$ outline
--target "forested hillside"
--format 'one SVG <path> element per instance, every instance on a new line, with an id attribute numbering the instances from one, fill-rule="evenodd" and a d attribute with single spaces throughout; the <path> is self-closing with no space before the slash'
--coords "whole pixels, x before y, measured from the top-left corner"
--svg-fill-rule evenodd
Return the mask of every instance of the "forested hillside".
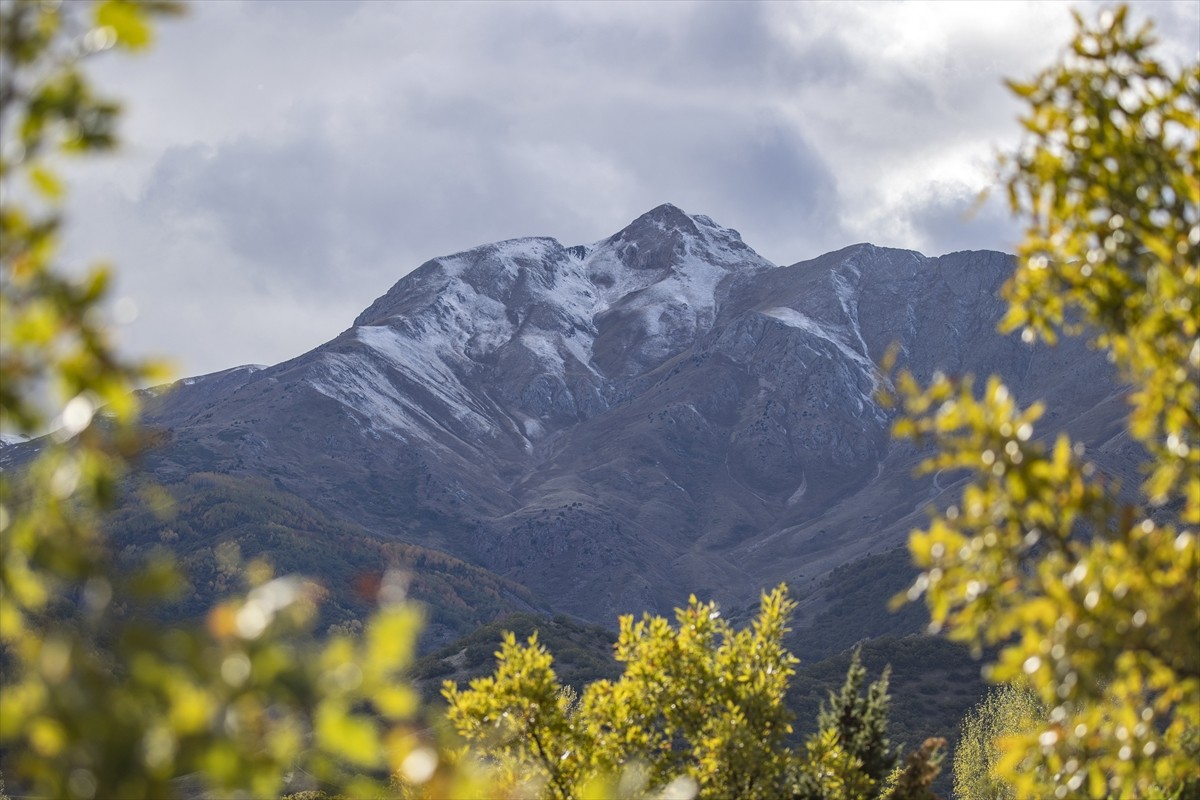
<path id="1" fill-rule="evenodd" d="M 173 622 L 202 617 L 214 600 L 238 588 L 246 562 L 267 560 L 278 573 L 317 577 L 323 588 L 319 624 L 361 629 L 361 620 L 370 614 L 386 569 L 394 569 L 402 576 L 408 597 L 420 603 L 426 612 L 423 647 L 433 647 L 515 611 L 530 611 L 540 604 L 524 587 L 439 551 L 398 541 L 380 540 L 358 525 L 331 517 L 294 494 L 278 490 L 266 479 L 198 472 L 173 483 L 149 483 L 129 492 L 105 522 L 121 563 L 133 565 L 156 551 L 170 551 L 190 584 L 181 599 L 162 613 Z"/>

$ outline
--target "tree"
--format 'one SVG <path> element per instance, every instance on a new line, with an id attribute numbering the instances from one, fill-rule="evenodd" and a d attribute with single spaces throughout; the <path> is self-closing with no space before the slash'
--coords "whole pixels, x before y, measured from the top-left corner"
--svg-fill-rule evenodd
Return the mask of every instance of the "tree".
<path id="1" fill-rule="evenodd" d="M 548 797 L 565 798 L 579 795 L 587 787 L 621 780 L 626 790 L 662 789 L 679 780 L 712 796 L 776 797 L 784 790 L 789 768 L 782 742 L 791 729 L 783 696 L 796 659 L 780 644 L 792 604 L 782 587 L 764 597 L 760 614 L 751 627 L 735 632 L 714 605 L 692 599 L 686 608 L 676 610 L 677 630 L 662 617 L 621 618 L 615 658 L 626 665 L 621 679 L 589 684 L 574 707 L 568 706 L 552 670 L 552 657 L 537 644 L 536 635 L 522 648 L 510 634 L 499 654 L 495 676 L 475 680 L 465 692 L 448 682 L 443 692 L 450 704 L 448 717 L 467 740 L 483 746 L 512 782 L 533 783 Z"/>
<path id="2" fill-rule="evenodd" d="M 496 672 L 461 689 L 447 681 L 448 717 L 463 737 L 497 766 L 502 792 L 528 791 L 544 797 L 569 798 L 607 793 L 623 797 L 655 794 L 736 798 L 819 797 L 824 798 L 927 797 L 905 787 L 928 786 L 932 748 L 885 788 L 883 780 L 895 761 L 886 737 L 886 678 L 862 691 L 866 672 L 855 657 L 845 685 L 822 712 L 820 729 L 800 752 L 789 745 L 790 715 L 783 700 L 797 660 L 781 645 L 792 604 L 782 586 L 763 596 L 761 610 L 749 627 L 737 631 L 721 617 L 715 604 L 692 600 L 676 613 L 676 627 L 660 616 L 622 617 L 615 657 L 626 666 L 619 680 L 593 682 L 577 699 L 564 691 L 553 674 L 552 659 L 534 636 L 522 647 L 510 633 L 499 652 Z"/>
<path id="3" fill-rule="evenodd" d="M 121 489 L 128 457 L 143 447 L 136 422 L 136 385 L 159 374 L 151 365 L 124 361 L 109 343 L 103 310 L 109 272 L 100 266 L 77 278 L 55 259 L 64 186 L 51 166 L 66 155 L 86 155 L 114 148 L 119 106 L 95 93 L 81 68 L 80 58 L 111 48 L 139 49 L 151 42 L 154 16 L 179 10 L 168 0 L 105 0 L 91 4 L 14 1 L 0 8 L 0 428 L 30 435 L 52 429 L 35 464 L 20 474 L 0 473 L 0 740 L 9 787 L 48 797 L 166 797 L 174 777 L 197 773 L 212 792 L 264 797 L 279 793 L 285 774 L 299 764 L 329 787 L 360 796 L 385 791 L 388 773 L 447 792 L 479 794 L 468 773 L 447 771 L 446 758 L 417 734 L 416 695 L 402 678 L 411 657 L 420 620 L 412 605 L 390 601 L 367 623 L 362 637 L 336 636 L 320 644 L 311 636 L 318 591 L 313 584 L 291 576 L 276 577 L 265 562 L 243 566 L 244 594 L 213 607 L 204 624 L 166 629 L 137 617 L 170 599 L 183 582 L 169 558 L 157 554 L 132 576 L 114 567 L 99 520 Z"/>
<path id="4" fill-rule="evenodd" d="M 886 668 L 879 680 L 869 685 L 865 696 L 862 692 L 867 673 L 860 660 L 860 651 L 855 649 L 844 685 L 839 693 L 831 696 L 829 706 L 823 706 L 819 715 L 819 728 L 836 731 L 838 740 L 848 753 L 861 761 L 863 773 L 878 783 L 891 772 L 897 761 L 897 753 L 892 749 L 887 734 L 887 717 L 890 704 L 888 689 L 890 669 Z"/>
<path id="5" fill-rule="evenodd" d="M 945 739 L 933 737 L 925 740 L 919 748 L 906 756 L 903 767 L 898 766 L 888 777 L 882 796 L 883 800 L 941 800 L 930 788 L 939 775 L 944 757 Z"/>
<path id="6" fill-rule="evenodd" d="M 1005 684 L 990 690 L 986 697 L 964 719 L 953 759 L 954 793 L 961 800 L 1010 800 L 1014 795 L 1012 787 L 996 774 L 996 767 L 1002 758 L 1005 742 L 1014 736 L 1027 733 L 1039 727 L 1046 718 L 1045 709 L 1035 695 L 1023 688 Z"/>
<path id="7" fill-rule="evenodd" d="M 861 664 L 860 651 L 856 649 L 853 654 L 844 685 L 837 694 L 831 693 L 828 704 L 823 704 L 818 717 L 818 732 L 808 743 L 810 765 L 827 765 L 823 772 L 810 768 L 801 772 L 797 794 L 801 797 L 817 800 L 831 796 L 830 778 L 835 770 L 828 769 L 829 765 L 842 763 L 854 765 L 850 773 L 837 781 L 848 788 L 842 791 L 849 797 L 864 797 L 879 794 L 875 790 L 891 772 L 897 761 L 897 753 L 891 748 L 887 733 L 887 717 L 890 700 L 888 693 L 889 670 L 885 669 L 880 679 L 870 685 L 865 696 L 862 691 L 867 671 Z M 839 751 L 832 755 L 820 755 L 833 752 L 829 746 L 835 742 Z"/>
<path id="8" fill-rule="evenodd" d="M 1012 209 L 1028 221 L 1015 273 L 1005 290 L 1009 306 L 1003 330 L 1020 330 L 1027 341 L 1082 334 L 1109 353 L 1129 387 L 1129 434 L 1145 449 L 1147 478 L 1137 503 L 1122 503 L 1114 486 L 1065 434 L 1047 443 L 1033 435 L 1042 405 L 1022 409 L 995 376 L 978 396 L 972 380 L 938 376 L 924 390 L 907 374 L 897 380 L 907 413 L 896 433 L 938 445 L 923 468 L 966 470 L 972 477 L 960 500 L 911 537 L 910 549 L 923 571 L 908 596 L 925 596 L 935 625 L 961 641 L 1000 647 L 992 679 L 1027 683 L 1047 709 L 1047 718 L 1031 732 L 1018 735 L 996 769 L 1020 797 L 1061 797 L 1077 793 L 1141 798 L 1176 790 L 1195 779 L 1200 727 L 1200 575 L 1197 542 L 1200 508 L 1200 347 L 1197 336 L 1200 275 L 1200 182 L 1197 177 L 1200 63 L 1175 71 L 1154 58 L 1149 28 L 1130 30 L 1124 8 L 1090 25 L 1077 16 L 1078 33 L 1060 61 L 1027 83 L 1009 84 L 1026 105 L 1027 141 L 1003 166 Z"/>

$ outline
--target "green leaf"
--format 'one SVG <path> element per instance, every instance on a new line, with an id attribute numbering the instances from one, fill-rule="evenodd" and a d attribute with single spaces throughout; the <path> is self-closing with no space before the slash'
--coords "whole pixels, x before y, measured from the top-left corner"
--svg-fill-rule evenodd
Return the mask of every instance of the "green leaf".
<path id="1" fill-rule="evenodd" d="M 98 26 L 111 28 L 117 38 L 117 44 L 132 50 L 146 48 L 152 42 L 152 30 L 141 7 L 137 4 L 126 0 L 105 0 L 96 8 L 95 19 Z"/>
<path id="2" fill-rule="evenodd" d="M 55 173 L 41 165 L 30 167 L 29 176 L 30 180 L 35 189 L 44 197 L 54 202 L 60 201 L 64 194 L 64 186 Z"/>

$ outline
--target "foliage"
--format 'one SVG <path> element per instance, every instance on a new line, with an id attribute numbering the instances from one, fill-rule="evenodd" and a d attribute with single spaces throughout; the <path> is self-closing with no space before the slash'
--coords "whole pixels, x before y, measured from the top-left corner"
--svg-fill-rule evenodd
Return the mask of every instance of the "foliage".
<path id="1" fill-rule="evenodd" d="M 95 93 L 81 70 L 80 57 L 115 46 L 134 50 L 150 43 L 153 16 L 178 9 L 160 0 L 60 4 L 19 1 L 0 4 L 0 131 L 0 427 L 33 435 L 52 427 L 39 459 L 19 476 L 0 474 L 0 746 L 6 757 L 5 774 L 25 791 L 48 797 L 163 797 L 171 794 L 171 779 L 181 774 L 200 773 L 209 790 L 223 795 L 274 796 L 298 762 L 317 780 L 359 796 L 383 791 L 390 771 L 449 792 L 478 793 L 479 786 L 461 782 L 417 732 L 416 695 L 402 680 L 419 626 L 418 614 L 386 579 L 378 595 L 386 602 L 359 638 L 337 635 L 320 645 L 310 636 L 318 590 L 295 577 L 277 577 L 265 563 L 230 564 L 230 574 L 242 576 L 244 594 L 213 607 L 202 626 L 167 627 L 154 623 L 152 611 L 182 588 L 176 568 L 160 553 L 127 565 L 111 559 L 100 516 L 114 499 L 129 456 L 141 447 L 133 387 L 156 373 L 149 365 L 124 362 L 109 344 L 103 313 L 108 273 L 100 267 L 77 277 L 55 260 L 63 185 L 49 165 L 64 154 L 99 152 L 114 146 L 118 106 Z"/>
<path id="2" fill-rule="evenodd" d="M 448 716 L 461 735 L 496 764 L 503 781 L 497 791 L 566 799 L 606 791 L 622 796 L 680 793 L 708 797 L 880 797 L 884 778 L 895 760 L 886 735 L 886 681 L 873 684 L 862 694 L 865 671 L 855 658 L 842 692 L 831 696 L 819 730 L 800 752 L 790 746 L 791 720 L 784 698 L 797 661 L 781 643 L 793 605 L 781 587 L 763 596 L 758 617 L 739 631 L 722 618 L 715 604 L 691 600 L 687 608 L 677 609 L 675 627 L 662 617 L 621 618 L 615 657 L 625 668 L 619 679 L 593 682 L 577 696 L 561 687 L 554 673 L 552 657 L 533 635 L 523 647 L 511 633 L 501 646 L 494 675 L 473 680 L 465 691 L 447 681 Z"/>
<path id="3" fill-rule="evenodd" d="M 906 756 L 904 765 L 898 767 L 889 775 L 883 797 L 897 800 L 939 800 L 932 788 L 941 770 L 946 741 L 940 738 L 932 737 L 925 740 L 919 748 Z"/>
<path id="4" fill-rule="evenodd" d="M 1001 759 L 1006 740 L 1015 735 L 1026 733 L 1039 727 L 1046 718 L 1045 708 L 1035 695 L 1022 687 L 1006 684 L 992 689 L 984 700 L 964 718 L 959 741 L 953 758 L 954 795 L 962 800 L 1008 800 L 1014 796 L 1013 790 L 996 772 L 996 766 Z"/>
<path id="5" fill-rule="evenodd" d="M 441 701 L 440 689 L 446 679 L 460 684 L 491 673 L 495 665 L 495 655 L 509 631 L 522 641 L 536 632 L 540 644 L 554 656 L 554 672 L 561 683 L 579 692 L 588 684 L 604 678 L 614 679 L 620 676 L 619 666 L 612 656 L 616 637 L 610 629 L 584 623 L 560 615 L 552 618 L 530 613 L 512 613 L 478 628 L 467 635 L 419 659 L 412 667 L 409 674 L 424 696 L 428 689 L 430 700 Z"/>
<path id="6" fill-rule="evenodd" d="M 44 412 L 48 392 L 71 402 L 62 420 L 72 434 L 81 432 L 99 403 L 123 421 L 132 415 L 131 385 L 153 373 L 152 365 L 127 363 L 118 358 L 109 342 L 98 305 L 110 279 L 107 269 L 97 266 L 81 279 L 72 279 L 54 267 L 56 237 L 63 220 L 56 209 L 64 196 L 63 182 L 51 167 L 55 157 L 109 150 L 115 145 L 114 126 L 119 110 L 116 103 L 97 96 L 79 69 L 78 57 L 114 47 L 137 49 L 149 43 L 149 15 L 177 10 L 173 2 L 134 3 L 111 1 L 95 4 L 93 21 L 62 13 L 49 4 L 22 2 L 6 4 L 0 19 L 0 129 L 5 147 L 0 153 L 0 175 L 6 200 L 0 215 L 0 257 L 3 261 L 0 369 L 6 378 L 0 388 L 0 427 L 22 431 L 41 431 L 48 421 Z M 19 193 L 37 201 L 23 205 L 11 201 Z"/>
<path id="7" fill-rule="evenodd" d="M 796 715 L 795 727 L 801 738 L 813 734 L 821 702 L 845 679 L 852 650 L 860 650 L 863 664 L 874 674 L 890 666 L 889 688 L 892 699 L 887 719 L 890 736 L 894 743 L 915 747 L 930 737 L 945 737 L 947 758 L 954 753 L 959 726 L 964 715 L 986 695 L 987 684 L 982 676 L 980 656 L 972 657 L 967 645 L 924 634 L 930 618 L 925 604 L 909 603 L 895 613 L 888 613 L 887 599 L 911 584 L 918 573 L 905 546 L 865 557 L 835 568 L 820 587 L 829 604 L 785 640 L 792 652 L 806 655 L 789 689 L 788 704 Z M 952 787 L 951 774 L 946 770 L 931 788 L 948 796 Z"/>
<path id="8" fill-rule="evenodd" d="M 474 680 L 466 692 L 447 682 L 444 692 L 450 704 L 448 715 L 463 736 L 496 757 L 509 780 L 541 783 L 548 797 L 573 797 L 588 786 L 611 778 L 625 767 L 624 781 L 659 790 L 683 775 L 704 792 L 717 796 L 777 796 L 788 774 L 780 746 L 790 727 L 782 697 L 795 660 L 779 643 L 792 605 L 782 589 L 764 597 L 762 611 L 752 627 L 736 633 L 712 605 L 693 600 L 677 613 L 677 631 L 664 618 L 647 615 L 636 624 L 632 617 L 622 617 L 615 658 L 626 667 L 618 681 L 603 680 L 586 687 L 575 708 L 568 708 L 551 667 L 552 659 L 533 636 L 524 648 L 510 634 L 502 647 L 495 676 Z"/>
<path id="9" fill-rule="evenodd" d="M 1012 208 L 1029 221 L 1016 272 L 1005 291 L 1011 306 L 1004 326 L 1052 341 L 1060 331 L 1088 336 L 1108 352 L 1130 386 L 1130 434 L 1149 454 L 1143 506 L 1119 505 L 1113 487 L 1065 434 L 1050 444 L 1033 436 L 1042 406 L 1021 409 L 996 377 L 977 396 L 972 380 L 937 376 L 924 391 L 906 374 L 898 382 L 907 412 L 896 433 L 939 445 L 924 469 L 965 469 L 974 476 L 960 500 L 911 537 L 911 551 L 923 572 L 908 595 L 925 595 L 934 624 L 959 641 L 1001 646 L 993 680 L 1026 682 L 1049 710 L 1045 723 L 1015 739 L 996 771 L 1022 796 L 1059 797 L 1078 792 L 1134 797 L 1169 791 L 1195 774 L 1200 708 L 1200 635 L 1197 526 L 1200 521 L 1200 347 L 1194 303 L 1200 278 L 1200 182 L 1197 177 L 1199 63 L 1175 73 L 1154 58 L 1148 30 L 1130 31 L 1122 9 L 1090 27 L 1079 18 L 1076 38 L 1062 60 L 1027 84 L 1011 84 L 1030 109 L 1023 119 L 1030 140 L 1006 165 Z"/>
<path id="10" fill-rule="evenodd" d="M 897 759 L 887 735 L 888 713 L 891 699 L 888 693 L 890 668 L 885 668 L 881 678 L 870 685 L 866 694 L 861 693 L 867 673 L 861 662 L 860 651 L 855 650 L 844 685 L 838 694 L 831 696 L 829 706 L 822 709 L 819 718 L 820 729 L 835 731 L 839 742 L 846 751 L 862 762 L 862 771 L 876 783 L 890 772 Z"/>
<path id="11" fill-rule="evenodd" d="M 3 135 L 0 163 L 0 366 L 0 430 L 39 434 L 51 423 L 45 408 L 62 409 L 55 421 L 57 441 L 70 440 L 76 446 L 53 448 L 37 467 L 28 505 L 36 514 L 14 520 L 14 486 L 8 477 L 0 485 L 0 526 L 6 539 L 0 575 L 5 594 L 0 605 L 0 626 L 8 642 L 24 633 L 27 614 L 43 608 L 52 597 L 64 594 L 64 586 L 51 576 L 77 581 L 86 580 L 98 556 L 93 520 L 82 511 L 111 499 L 121 470 L 123 452 L 136 445 L 128 431 L 134 410 L 130 392 L 133 383 L 154 373 L 151 365 L 126 363 L 117 357 L 108 340 L 99 307 L 108 282 L 108 272 L 100 266 L 73 280 L 54 264 L 63 185 L 47 163 L 60 152 L 85 153 L 112 148 L 116 105 L 94 95 L 71 54 L 77 32 L 66 31 L 68 19 L 43 4 L 10 2 L 0 12 L 0 131 Z M 136 21 L 117 27 L 98 22 L 82 39 L 81 48 L 97 50 L 117 45 L 132 47 L 143 42 L 144 11 L 137 7 Z M 118 427 L 116 436 L 104 437 L 91 421 L 100 403 Z M 13 197 L 29 198 L 23 205 Z"/>
<path id="12" fill-rule="evenodd" d="M 926 738 L 945 732 L 953 745 L 954 734 L 967 711 L 983 699 L 988 687 L 980 673 L 982 665 L 963 644 L 949 641 L 941 636 L 911 635 L 903 637 L 881 637 L 863 642 L 858 648 L 863 665 L 872 673 L 878 674 L 886 667 L 890 667 L 889 692 L 892 696 L 888 716 L 890 739 L 899 745 L 915 746 Z M 800 664 L 789 691 L 788 704 L 797 716 L 794 726 L 802 737 L 816 731 L 821 706 L 844 681 L 852 658 L 852 653 L 843 653 L 820 661 Z"/>
<path id="13" fill-rule="evenodd" d="M 808 767 L 801 771 L 796 793 L 799 797 L 817 800 L 830 796 L 869 797 L 895 764 L 896 758 L 887 735 L 887 718 L 890 699 L 887 688 L 890 670 L 886 667 L 880 680 L 871 684 L 865 696 L 861 694 L 867 671 L 861 664 L 860 651 L 855 649 L 840 692 L 830 694 L 828 705 L 823 705 L 818 716 L 818 732 L 807 741 Z"/>

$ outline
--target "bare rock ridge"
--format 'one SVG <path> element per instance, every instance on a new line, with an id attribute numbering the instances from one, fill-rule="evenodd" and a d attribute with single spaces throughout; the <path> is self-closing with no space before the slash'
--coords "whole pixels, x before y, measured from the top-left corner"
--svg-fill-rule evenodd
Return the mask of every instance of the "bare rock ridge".
<path id="1" fill-rule="evenodd" d="M 166 443 L 146 459 L 145 470 L 168 484 L 200 471 L 261 478 L 375 537 L 438 550 L 522 585 L 549 608 L 609 625 L 618 613 L 667 610 L 694 592 L 738 604 L 783 578 L 802 590 L 841 563 L 897 545 L 954 478 L 913 478 L 917 452 L 889 440 L 890 413 L 876 402 L 880 357 L 895 343 L 903 366 L 926 378 L 936 370 L 1003 374 L 1023 403 L 1044 397 L 1058 413 L 1052 426 L 1072 429 L 1103 452 L 1123 453 L 1120 392 L 1102 355 L 1071 339 L 1056 348 L 1032 347 L 994 332 L 1004 306 L 997 292 L 1012 270 L 1011 256 L 994 252 L 960 252 L 937 257 L 861 244 L 790 266 L 774 266 L 745 244 L 736 231 L 664 204 L 594 245 L 565 246 L 550 238 L 514 239 L 431 260 L 397 282 L 335 339 L 288 362 L 188 379 L 150 399 L 146 421 L 167 431 Z"/>

